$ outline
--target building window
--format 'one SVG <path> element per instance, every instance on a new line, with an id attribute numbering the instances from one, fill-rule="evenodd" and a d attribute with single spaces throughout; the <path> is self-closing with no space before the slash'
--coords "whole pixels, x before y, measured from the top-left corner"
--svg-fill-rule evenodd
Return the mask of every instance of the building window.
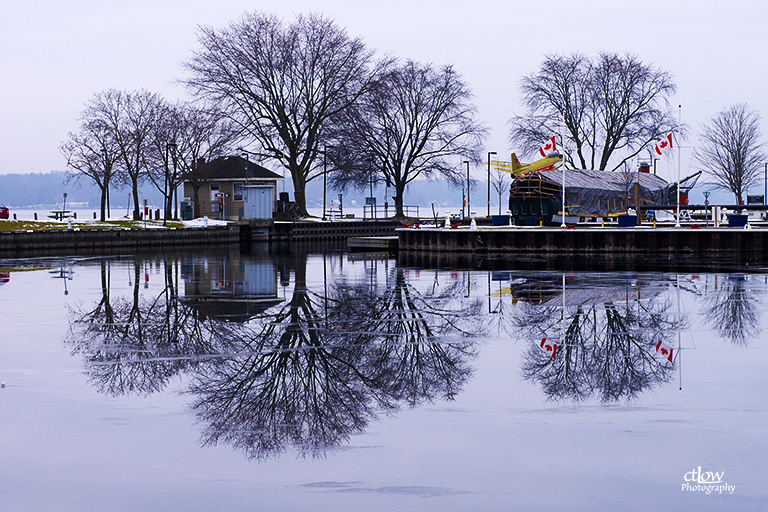
<path id="1" fill-rule="evenodd" d="M 243 199 L 243 184 L 241 183 L 234 183 L 233 185 L 233 189 L 234 201 L 242 201 Z"/>
<path id="2" fill-rule="evenodd" d="M 216 200 L 220 192 L 220 187 L 219 183 L 215 182 L 211 182 L 210 185 L 210 199 L 212 202 Z"/>

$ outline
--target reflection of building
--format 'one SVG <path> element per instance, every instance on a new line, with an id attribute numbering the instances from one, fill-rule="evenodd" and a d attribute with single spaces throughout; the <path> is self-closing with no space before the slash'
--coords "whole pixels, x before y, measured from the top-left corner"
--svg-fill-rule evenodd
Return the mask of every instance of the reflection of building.
<path id="1" fill-rule="evenodd" d="M 641 300 L 655 297 L 669 285 L 666 280 L 647 279 L 635 274 L 614 274 L 596 279 L 594 274 L 577 274 L 567 275 L 565 286 L 563 288 L 562 276 L 533 273 L 524 274 L 504 271 L 494 271 L 492 275 L 492 281 L 509 282 L 509 292 L 514 299 L 534 305 L 547 305 L 562 306 L 564 301 L 566 306 L 590 305 L 636 299 Z"/>
<path id="2" fill-rule="evenodd" d="M 265 255 L 257 255 L 252 257 L 231 254 L 226 257 L 190 259 L 185 261 L 182 268 L 182 276 L 185 292 L 182 301 L 208 317 L 238 322 L 243 322 L 277 304 L 284 301 L 277 296 L 277 271 L 271 258 Z"/>

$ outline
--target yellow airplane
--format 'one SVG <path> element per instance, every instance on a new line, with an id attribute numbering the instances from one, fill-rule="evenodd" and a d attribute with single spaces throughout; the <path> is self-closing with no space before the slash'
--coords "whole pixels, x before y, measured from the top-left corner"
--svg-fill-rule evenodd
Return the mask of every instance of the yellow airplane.
<path id="1" fill-rule="evenodd" d="M 521 164 L 515 153 L 511 154 L 511 162 L 496 161 L 492 160 L 490 163 L 495 168 L 509 173 L 515 176 L 523 176 L 535 172 L 550 170 L 557 168 L 562 164 L 563 158 L 559 153 L 550 153 L 547 157 L 540 159 L 528 164 Z"/>

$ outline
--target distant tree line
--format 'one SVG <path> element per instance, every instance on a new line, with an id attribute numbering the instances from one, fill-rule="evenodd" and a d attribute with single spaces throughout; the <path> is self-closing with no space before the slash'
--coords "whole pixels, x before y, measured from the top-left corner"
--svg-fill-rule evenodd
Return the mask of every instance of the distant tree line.
<path id="1" fill-rule="evenodd" d="M 95 94 L 81 113 L 80 126 L 61 147 L 73 176 L 91 180 L 102 190 L 102 218 L 109 203 L 110 186 L 116 183 L 132 187 L 135 217 L 139 216 L 138 184 L 149 181 L 163 194 L 165 215 L 171 216 L 173 194 L 187 173 L 196 172 L 198 162 L 236 151 L 251 155 L 255 160 L 277 162 L 291 174 L 297 208 L 306 217 L 306 184 L 326 175 L 337 189 L 361 188 L 377 182 L 392 187 L 396 215 L 402 217 L 405 187 L 419 177 L 439 178 L 457 186 L 464 183 L 463 162 L 479 163 L 487 130 L 478 120 L 470 88 L 450 65 L 442 66 L 375 55 L 360 38 L 351 37 L 331 19 L 319 14 L 298 15 L 292 23 L 264 12 L 252 12 L 221 28 L 201 27 L 198 33 L 198 47 L 185 65 L 189 75 L 182 80 L 192 95 L 192 101 L 172 104 L 152 92 L 108 90 Z M 643 63 L 632 54 L 601 53 L 594 59 L 575 53 L 547 56 L 538 71 L 522 78 L 521 89 L 525 114 L 511 118 L 510 141 L 529 155 L 553 135 L 559 136 L 568 166 L 616 171 L 670 132 L 681 132 L 669 102 L 676 89 L 671 73 Z M 746 156 L 715 165 L 708 150 L 702 162 L 713 177 L 739 195 L 732 182 L 748 185 L 762 154 L 754 143 Z M 734 141 L 711 136 L 718 126 L 706 126 L 703 137 L 715 153 Z M 735 180 L 718 178 L 719 173 L 742 176 Z M 498 195 L 503 193 L 503 180 L 499 180 Z"/>
<path id="2" fill-rule="evenodd" d="M 100 190 L 96 185 L 89 181 L 84 181 L 76 183 L 71 180 L 72 174 L 65 171 L 53 171 L 46 173 L 6 174 L 0 175 L 0 204 L 14 208 L 45 206 L 55 205 L 61 208 L 63 201 L 63 194 L 67 193 L 67 206 L 83 207 L 72 203 L 83 205 L 88 202 L 89 208 L 99 204 Z M 119 208 L 124 210 L 126 206 L 125 198 L 126 188 L 112 188 L 113 208 L 119 201 Z M 142 185 L 139 191 L 140 196 L 149 200 L 151 204 L 160 204 L 160 196 L 149 187 Z M 119 194 L 119 199 L 114 199 L 115 194 Z"/>

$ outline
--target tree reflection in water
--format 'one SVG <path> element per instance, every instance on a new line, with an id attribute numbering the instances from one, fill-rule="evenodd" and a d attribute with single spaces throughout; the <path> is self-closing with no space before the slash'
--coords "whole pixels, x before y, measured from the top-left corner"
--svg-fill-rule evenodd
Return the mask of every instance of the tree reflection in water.
<path id="1" fill-rule="evenodd" d="M 706 321 L 724 339 L 736 345 L 748 345 L 751 339 L 760 339 L 761 329 L 760 303 L 747 286 L 749 276 L 742 274 L 734 274 L 721 278 L 719 286 L 705 294 L 703 298 L 704 304 L 703 314 Z"/>
<path id="2" fill-rule="evenodd" d="M 475 354 L 475 342 L 471 339 L 481 333 L 481 303 L 479 298 L 462 304 L 460 309 L 452 309 L 451 304 L 457 304 L 454 298 L 464 296 L 463 283 L 455 281 L 442 288 L 435 284 L 432 289 L 423 294 L 407 281 L 404 269 L 398 267 L 383 293 L 376 287 L 358 285 L 338 287 L 337 311 L 332 312 L 335 328 L 340 329 L 359 344 L 370 347 L 366 352 L 366 365 L 375 379 L 394 399 L 403 401 L 412 406 L 435 398 L 452 399 L 472 373 L 468 362 Z"/>
<path id="3" fill-rule="evenodd" d="M 165 267 L 164 285 L 159 293 L 148 299 L 141 296 L 140 292 L 142 267 L 148 268 L 151 262 L 134 259 L 133 264 L 132 297 L 111 298 L 110 260 L 100 261 L 102 298 L 95 308 L 87 311 L 72 309 L 68 341 L 73 347 L 73 352 L 81 354 L 86 358 L 86 371 L 93 385 L 101 392 L 112 395 L 135 393 L 146 395 L 163 389 L 171 378 L 196 364 L 195 355 L 210 353 L 212 334 L 201 321 L 195 310 L 181 307 L 177 300 L 171 265 Z"/>
<path id="4" fill-rule="evenodd" d="M 451 398 L 470 374 L 468 360 L 472 353 L 472 341 L 440 342 L 437 336 L 470 334 L 458 326 L 458 320 L 465 312 L 441 309 L 418 295 L 397 269 L 396 284 L 379 297 L 377 287 L 358 283 L 333 285 L 327 297 L 308 289 L 306 282 L 306 258 L 304 254 L 291 261 L 296 280 L 291 299 L 276 312 L 270 313 L 256 333 L 249 334 L 229 332 L 220 339 L 226 342 L 228 350 L 249 355 L 217 359 L 199 368 L 190 391 L 195 397 L 193 404 L 200 420 L 208 426 L 203 436 L 204 444 L 226 443 L 242 450 L 250 457 L 261 458 L 277 454 L 292 446 L 303 456 L 321 456 L 328 447 L 336 445 L 363 431 L 379 410 L 394 411 L 402 400 L 411 405 L 437 397 Z"/>
<path id="5" fill-rule="evenodd" d="M 322 293 L 307 288 L 307 254 L 294 254 L 285 263 L 296 278 L 290 299 L 244 321 L 229 321 L 199 312 L 200 302 L 177 300 L 170 261 L 166 263 L 165 288 L 152 299 L 142 299 L 139 289 L 141 261 L 134 261 L 133 299 L 110 299 L 109 262 L 102 263 L 102 299 L 93 310 L 72 312 L 70 339 L 75 352 L 85 355 L 88 375 L 99 390 L 108 394 L 149 393 L 162 389 L 171 377 L 185 372 L 191 381 L 184 391 L 192 397 L 191 406 L 203 426 L 202 445 L 229 444 L 253 458 L 273 457 L 293 447 L 301 456 L 317 456 L 364 430 L 377 413 L 395 411 L 401 404 L 414 405 L 437 398 L 452 399 L 471 374 L 470 360 L 474 355 L 474 342 L 468 337 L 480 331 L 467 319 L 475 319 L 479 301 L 456 302 L 451 286 L 423 294 L 408 282 L 401 268 L 394 270 L 393 282 L 381 289 L 380 283 L 348 282 L 343 278 Z"/>
<path id="6" fill-rule="evenodd" d="M 557 339 L 558 347 L 555 359 L 532 342 L 525 354 L 522 370 L 525 378 L 538 383 L 550 399 L 584 400 L 594 396 L 605 402 L 634 398 L 642 391 L 671 380 L 674 365 L 656 356 L 656 345 L 660 341 L 672 346 L 672 337 L 685 320 L 674 314 L 674 301 L 660 301 L 650 293 L 648 298 L 640 298 L 642 283 L 638 281 L 632 289 L 628 280 L 622 286 L 590 285 L 580 284 L 581 289 L 594 289 L 594 297 L 582 294 L 563 306 L 560 297 L 553 295 L 554 283 L 554 278 L 546 287 L 548 292 L 541 305 L 524 302 L 512 322 L 530 339 L 537 340 L 545 337 Z M 617 293 L 625 293 L 625 300 L 619 302 Z"/>

